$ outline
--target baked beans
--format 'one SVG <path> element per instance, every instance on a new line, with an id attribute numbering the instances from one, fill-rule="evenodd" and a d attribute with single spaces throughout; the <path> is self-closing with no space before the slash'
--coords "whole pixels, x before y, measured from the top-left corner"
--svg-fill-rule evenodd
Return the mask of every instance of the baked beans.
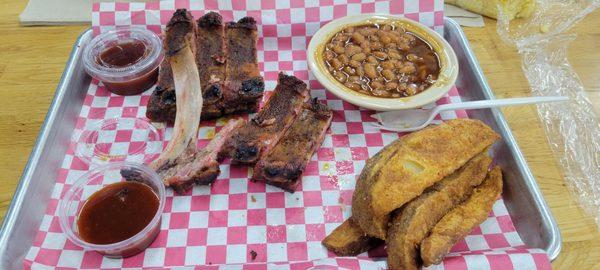
<path id="1" fill-rule="evenodd" d="M 413 33 L 394 25 L 368 24 L 346 28 L 332 37 L 330 41 L 325 45 L 324 58 L 328 70 L 335 79 L 347 87 L 358 92 L 379 97 L 392 98 L 412 96 L 423 91 L 433 84 L 437 79 L 440 69 L 438 57 L 434 50 L 428 44 Z"/>

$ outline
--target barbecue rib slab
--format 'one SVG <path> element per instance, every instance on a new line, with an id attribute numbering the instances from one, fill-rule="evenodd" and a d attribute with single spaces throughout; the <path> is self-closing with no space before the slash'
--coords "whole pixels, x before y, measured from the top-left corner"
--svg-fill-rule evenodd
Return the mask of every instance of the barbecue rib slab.
<path id="1" fill-rule="evenodd" d="M 316 98 L 303 105 L 302 110 L 282 137 L 270 151 L 264 153 L 263 157 L 256 163 L 252 180 L 259 181 L 264 181 L 268 184 L 276 186 L 293 193 L 300 181 L 300 177 L 315 151 L 322 144 L 324 137 L 332 119 L 332 111 L 327 106 L 319 103 Z"/>
<path id="2" fill-rule="evenodd" d="M 302 109 L 303 105 L 310 97 L 307 85 L 302 81 L 293 76 L 290 76 L 280 73 L 278 79 L 278 84 L 270 97 L 264 106 L 253 119 L 247 122 L 245 126 L 238 131 L 226 144 L 226 152 L 232 159 L 232 163 L 243 164 L 255 164 L 261 156 L 261 152 L 268 152 L 270 147 L 275 145 Z"/>
<path id="3" fill-rule="evenodd" d="M 196 61 L 205 100 L 203 108 L 202 119 L 212 119 L 228 114 L 247 112 L 249 113 L 256 112 L 264 90 L 264 82 L 260 76 L 257 62 L 256 49 L 257 34 L 254 20 L 248 17 L 242 19 L 236 23 L 228 23 L 227 34 L 220 15 L 214 12 L 210 12 L 197 20 Z M 176 98 L 172 72 L 169 62 L 165 60 L 160 64 L 157 86 L 150 98 L 147 108 L 146 116 L 153 121 L 173 123 L 176 115 Z M 229 67 L 229 62 L 240 66 Z M 233 77 L 227 79 L 228 74 Z M 228 45 L 233 47 L 228 49 Z"/>

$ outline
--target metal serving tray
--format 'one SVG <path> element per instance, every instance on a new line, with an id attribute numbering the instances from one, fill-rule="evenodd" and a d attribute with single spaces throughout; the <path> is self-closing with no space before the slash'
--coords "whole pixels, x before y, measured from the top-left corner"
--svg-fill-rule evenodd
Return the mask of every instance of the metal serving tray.
<path id="1" fill-rule="evenodd" d="M 92 37 L 92 30 L 87 30 L 81 34 L 74 46 L 43 125 L 14 195 L 0 232 L 0 269 L 21 269 L 24 256 L 28 251 L 37 232 L 53 187 L 55 183 L 52 176 L 56 175 L 64 156 L 91 78 L 86 74 L 82 66 L 82 45 L 87 43 Z M 504 169 L 505 189 L 503 195 L 507 208 L 517 230 L 525 244 L 532 248 L 545 249 L 551 261 L 557 257 L 561 248 L 561 237 L 557 225 L 521 152 L 518 147 L 505 119 L 500 110 L 493 109 L 467 111 L 470 118 L 480 119 L 502 135 L 503 139 L 494 149 L 496 161 Z M 456 85 L 463 100 L 477 100 L 494 98 L 476 59 L 460 26 L 452 20 L 445 18 L 445 38 L 454 49 L 459 60 L 460 70 Z"/>

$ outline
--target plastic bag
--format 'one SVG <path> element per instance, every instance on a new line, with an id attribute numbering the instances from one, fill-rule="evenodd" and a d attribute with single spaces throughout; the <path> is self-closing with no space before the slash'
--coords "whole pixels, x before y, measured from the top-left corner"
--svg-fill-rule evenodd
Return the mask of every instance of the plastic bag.
<path id="1" fill-rule="evenodd" d="M 499 6 L 499 15 L 497 30 L 504 41 L 515 45 L 522 57 L 522 68 L 531 87 L 532 94 L 537 96 L 554 95 L 562 95 L 571 97 L 570 102 L 544 104 L 538 105 L 538 113 L 545 129 L 548 140 L 555 155 L 564 169 L 565 180 L 570 189 L 579 200 L 584 210 L 595 219 L 597 225 L 600 226 L 600 121 L 596 115 L 579 78 L 567 60 L 567 48 L 571 41 L 575 40 L 576 35 L 567 33 L 573 26 L 600 5 L 600 0 L 537 0 L 537 11 L 529 19 L 522 21 L 509 21 L 502 13 L 503 6 Z"/>

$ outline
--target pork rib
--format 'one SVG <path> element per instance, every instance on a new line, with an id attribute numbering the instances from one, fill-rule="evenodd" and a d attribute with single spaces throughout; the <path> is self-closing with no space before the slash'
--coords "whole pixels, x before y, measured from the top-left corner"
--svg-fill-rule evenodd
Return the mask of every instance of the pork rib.
<path id="1" fill-rule="evenodd" d="M 198 28 L 196 44 L 198 49 L 196 55 L 196 62 L 198 66 L 201 84 L 203 85 L 203 98 L 205 104 L 203 110 L 203 117 L 218 117 L 222 115 L 222 105 L 223 101 L 222 94 L 225 77 L 226 58 L 225 51 L 224 29 L 221 15 L 215 12 L 209 12 L 197 20 Z"/>
<path id="2" fill-rule="evenodd" d="M 244 120 L 238 119 L 231 120 L 220 130 L 206 147 L 196 152 L 192 155 L 186 156 L 184 160 L 180 160 L 173 166 L 159 172 L 159 176 L 161 176 L 166 185 L 172 187 L 178 193 L 183 193 L 191 188 L 194 184 L 205 185 L 213 184 L 220 172 L 218 160 L 218 155 L 224 143 L 231 135 L 235 130 L 243 125 Z"/>
<path id="3" fill-rule="evenodd" d="M 225 150 L 232 159 L 232 163 L 245 164 L 254 164 L 259 158 L 262 152 L 268 149 L 277 142 L 301 110 L 303 105 L 310 97 L 309 92 L 305 83 L 293 76 L 290 76 L 280 73 L 278 79 L 278 84 L 270 97 L 263 107 L 252 120 L 248 121 L 226 144 Z"/>
<path id="4" fill-rule="evenodd" d="M 227 45 L 226 47 L 228 59 L 227 59 L 225 87 L 229 90 L 223 93 L 224 103 L 232 107 L 224 107 L 224 114 L 230 113 L 242 104 L 255 105 L 254 107 L 258 108 L 258 103 L 262 97 L 264 90 L 264 83 L 263 79 L 260 75 L 257 60 L 257 50 L 256 46 L 257 36 L 257 32 L 256 21 L 251 17 L 245 17 L 236 22 L 231 22 L 227 23 L 225 29 Z"/>
<path id="5" fill-rule="evenodd" d="M 320 103 L 315 99 L 306 103 L 300 113 L 280 140 L 269 152 L 265 152 L 254 168 L 254 174 L 251 180 L 260 181 L 264 181 L 268 184 L 276 186 L 288 191 L 294 192 L 299 182 L 300 177 L 315 151 L 322 143 L 327 130 L 330 125 L 332 118 L 332 112 L 327 106 Z"/>

